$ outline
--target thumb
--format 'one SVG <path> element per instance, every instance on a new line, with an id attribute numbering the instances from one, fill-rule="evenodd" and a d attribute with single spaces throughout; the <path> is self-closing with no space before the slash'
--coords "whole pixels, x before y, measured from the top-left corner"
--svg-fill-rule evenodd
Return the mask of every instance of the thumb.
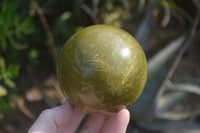
<path id="1" fill-rule="evenodd" d="M 42 112 L 38 118 L 34 123 L 30 129 L 29 129 L 28 133 L 56 133 L 58 128 L 60 127 L 69 121 L 74 111 L 74 108 L 67 102 L 57 107 L 51 109 L 47 109 Z"/>

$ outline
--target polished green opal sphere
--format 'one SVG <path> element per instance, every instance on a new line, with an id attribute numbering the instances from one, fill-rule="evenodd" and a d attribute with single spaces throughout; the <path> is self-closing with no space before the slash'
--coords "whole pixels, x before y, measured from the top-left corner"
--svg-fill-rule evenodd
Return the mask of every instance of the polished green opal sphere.
<path id="1" fill-rule="evenodd" d="M 64 95 L 68 100 L 71 104 L 82 109 L 86 112 L 92 114 L 110 114 L 115 113 L 129 106 L 135 102 L 142 92 L 146 82 L 147 74 L 147 63 L 145 55 L 143 50 L 135 39 L 128 33 L 121 29 L 106 25 L 95 25 L 84 28 L 72 36 L 66 43 L 63 47 L 61 51 L 58 59 L 57 70 L 57 76 L 60 87 Z"/>

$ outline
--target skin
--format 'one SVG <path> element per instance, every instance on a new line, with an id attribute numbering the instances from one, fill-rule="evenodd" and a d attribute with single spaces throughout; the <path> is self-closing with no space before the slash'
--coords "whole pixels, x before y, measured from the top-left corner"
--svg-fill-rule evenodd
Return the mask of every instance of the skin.
<path id="1" fill-rule="evenodd" d="M 28 133 L 74 133 L 79 125 L 85 114 L 83 111 L 78 108 L 74 107 L 70 104 L 67 102 L 55 108 L 51 109 L 44 110 L 29 130 Z M 113 115 L 90 115 L 81 130 L 80 133 L 125 133 L 126 131 L 127 126 L 129 122 L 130 116 L 128 109 L 124 109 Z"/>

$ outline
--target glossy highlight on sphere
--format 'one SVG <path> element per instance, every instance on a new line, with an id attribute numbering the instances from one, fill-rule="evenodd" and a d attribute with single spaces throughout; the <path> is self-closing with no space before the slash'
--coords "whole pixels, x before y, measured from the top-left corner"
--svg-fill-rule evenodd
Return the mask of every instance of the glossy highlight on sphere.
<path id="1" fill-rule="evenodd" d="M 60 55 L 58 60 L 57 71 L 57 76 L 60 87 L 63 93 L 72 105 L 82 108 L 86 112 L 92 114 L 109 114 L 118 112 L 120 110 L 129 106 L 135 102 L 142 92 L 146 82 L 147 74 L 147 64 L 145 55 L 142 49 L 136 40 L 128 33 L 121 29 L 106 25 L 93 25 L 85 28 L 73 35 L 66 43 L 61 50 Z"/>

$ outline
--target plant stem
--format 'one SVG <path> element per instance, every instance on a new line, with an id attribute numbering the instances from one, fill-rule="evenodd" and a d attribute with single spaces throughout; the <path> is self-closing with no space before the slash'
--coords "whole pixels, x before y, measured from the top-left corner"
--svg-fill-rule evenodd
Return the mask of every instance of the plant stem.
<path id="1" fill-rule="evenodd" d="M 57 58 L 57 54 L 56 50 L 55 41 L 53 37 L 52 32 L 45 16 L 44 15 L 43 11 L 42 10 L 36 1 L 33 1 L 33 4 L 34 8 L 36 11 L 40 19 L 44 29 L 47 35 L 49 43 L 50 43 L 51 50 L 52 54 L 52 58 L 55 65 L 56 67 Z"/>
<path id="2" fill-rule="evenodd" d="M 80 7 L 88 14 L 93 21 L 94 24 L 99 24 L 99 22 L 95 15 L 89 7 L 84 3 L 80 3 Z"/>

